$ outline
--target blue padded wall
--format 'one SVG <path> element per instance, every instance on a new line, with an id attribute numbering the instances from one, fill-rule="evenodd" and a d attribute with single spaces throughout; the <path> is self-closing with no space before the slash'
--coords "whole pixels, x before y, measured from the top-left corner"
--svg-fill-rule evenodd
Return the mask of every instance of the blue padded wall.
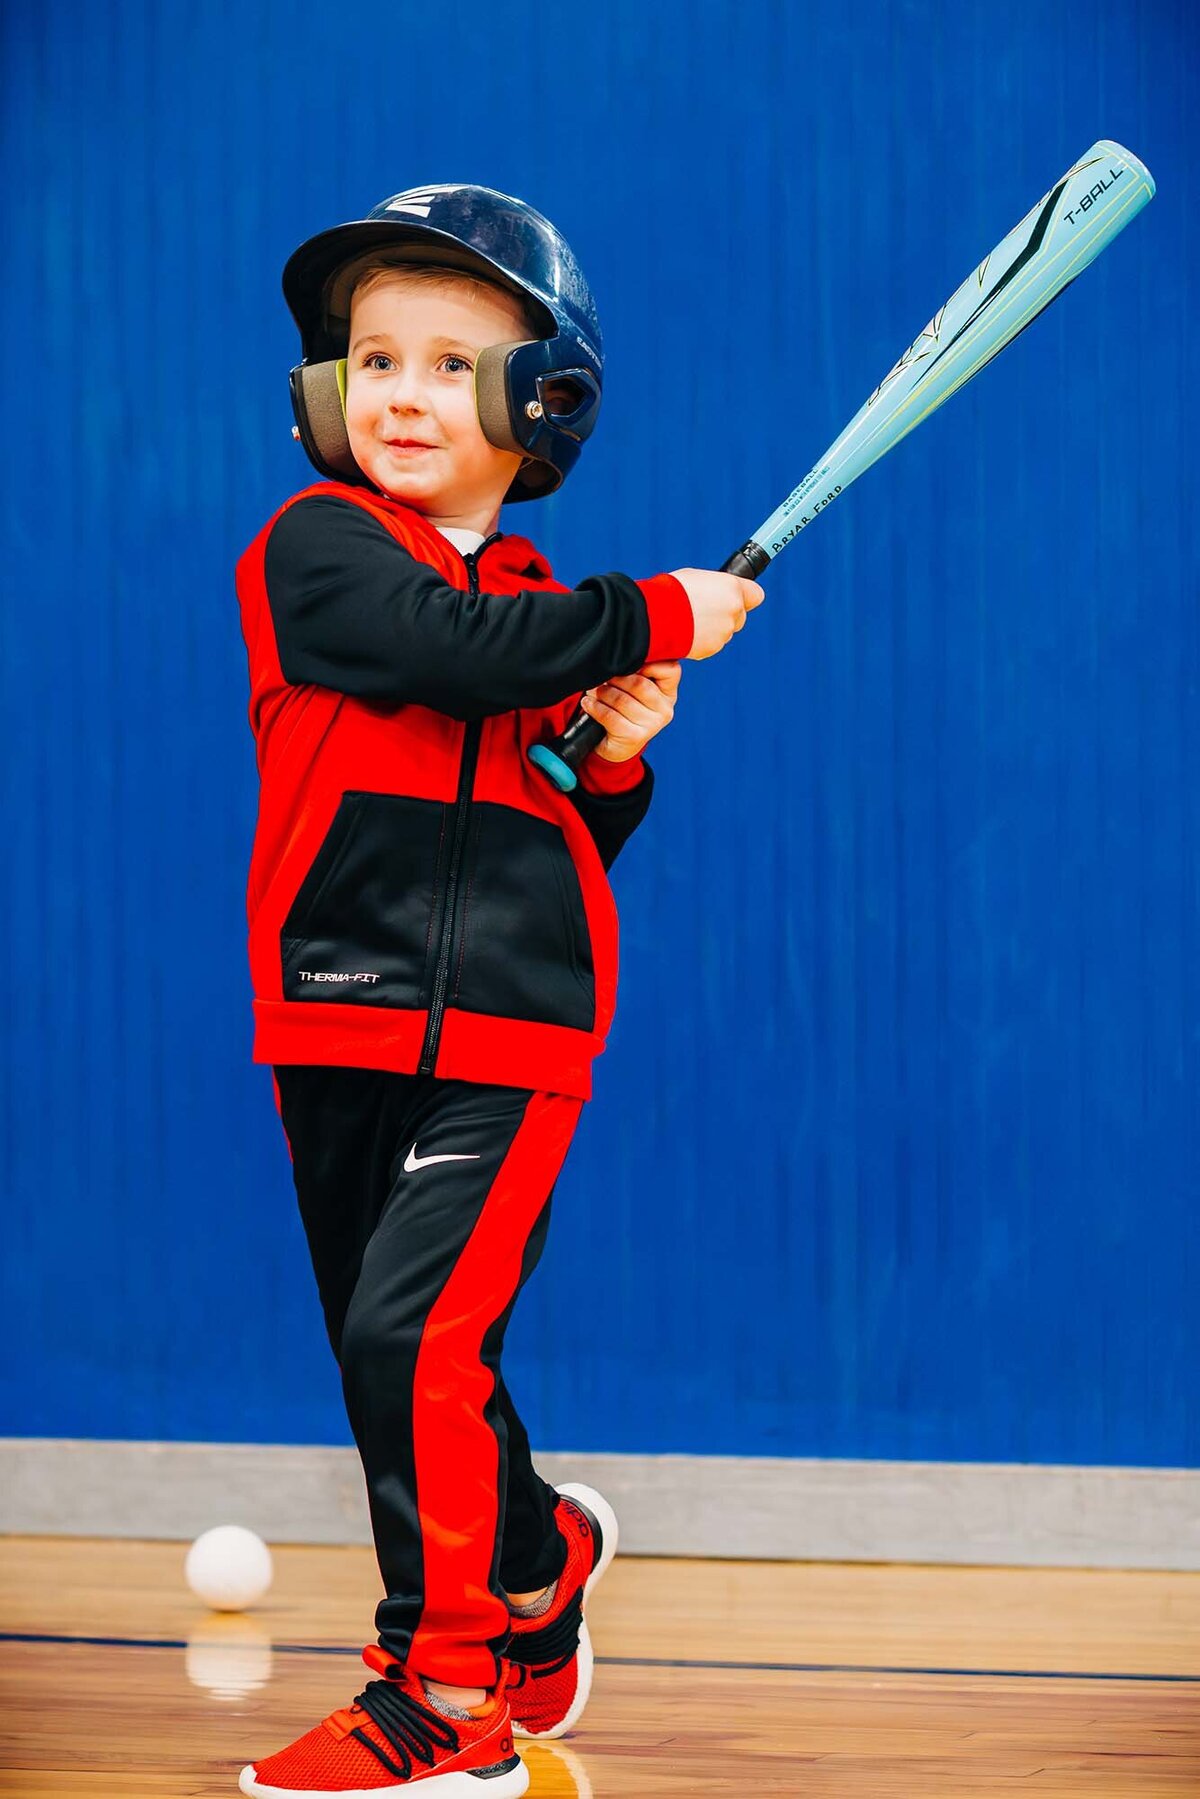
<path id="1" fill-rule="evenodd" d="M 243 894 L 257 798 L 232 565 L 254 532 L 311 474 L 291 436 L 286 373 L 297 351 L 278 276 L 296 243 L 406 185 L 465 178 L 521 194 L 561 223 L 595 284 L 610 371 L 601 428 L 562 494 L 507 518 L 547 550 L 561 577 L 720 563 L 804 472 L 949 292 L 1097 136 L 1127 142 L 1158 178 L 1157 200 L 1044 319 L 836 505 L 766 576 L 769 599 L 725 656 L 687 668 L 675 723 L 650 750 L 660 782 L 651 816 L 615 869 L 625 937 L 619 1021 L 557 1193 L 549 1250 L 511 1326 L 508 1378 L 536 1442 L 553 1448 L 1190 1465 L 1200 1447 L 1197 1203 L 1200 1198 L 1200 648 L 1195 517 L 1197 16 L 1189 0 L 845 0 L 835 8 L 761 0 L 542 9 L 500 0 L 326 8 L 301 0 L 169 8 L 50 0 L 5 14 L 4 344 L 18 427 L 6 436 L 4 710 L 3 1413 L 6 1434 L 346 1442 L 267 1070 L 253 1067 Z"/>

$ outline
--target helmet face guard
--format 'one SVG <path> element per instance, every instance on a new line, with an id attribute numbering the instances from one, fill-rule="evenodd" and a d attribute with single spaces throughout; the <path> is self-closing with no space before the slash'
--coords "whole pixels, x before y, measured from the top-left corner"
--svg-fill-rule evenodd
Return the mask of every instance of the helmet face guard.
<path id="1" fill-rule="evenodd" d="M 602 343 L 591 294 L 568 245 L 551 224 L 523 202 L 484 187 L 450 186 L 409 191 L 379 205 L 368 217 L 320 234 L 296 250 L 284 270 L 283 291 L 301 332 L 305 360 L 290 375 L 296 434 L 316 468 L 333 478 L 367 484 L 351 453 L 344 420 L 350 301 L 356 278 L 370 262 L 439 267 L 474 275 L 512 292 L 545 327 L 544 337 L 491 346 L 480 352 L 475 367 L 476 407 L 483 435 L 496 447 L 519 452 L 526 458 L 504 498 L 512 502 L 554 492 L 573 466 L 598 417 L 603 375 Z"/>

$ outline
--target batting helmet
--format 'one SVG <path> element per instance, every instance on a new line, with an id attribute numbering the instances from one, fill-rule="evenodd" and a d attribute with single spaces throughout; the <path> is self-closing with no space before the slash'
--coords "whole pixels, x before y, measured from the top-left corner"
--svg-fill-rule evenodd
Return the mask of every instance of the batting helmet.
<path id="1" fill-rule="evenodd" d="M 526 458 L 504 498 L 511 501 L 535 498 L 554 491 L 573 467 L 599 412 L 603 367 L 602 341 L 591 291 L 567 243 L 551 222 L 523 201 L 483 186 L 448 184 L 404 191 L 380 203 L 365 217 L 319 233 L 295 250 L 283 272 L 283 292 L 301 333 L 303 361 L 291 371 L 290 382 L 298 435 L 315 467 L 333 478 L 367 484 L 352 455 L 345 423 L 345 389 L 351 295 L 357 277 L 370 262 L 409 263 L 460 270 L 498 284 L 521 298 L 543 328 L 539 339 L 494 345 L 479 353 L 474 373 L 476 407 L 484 435 L 495 447 L 522 452 Z"/>

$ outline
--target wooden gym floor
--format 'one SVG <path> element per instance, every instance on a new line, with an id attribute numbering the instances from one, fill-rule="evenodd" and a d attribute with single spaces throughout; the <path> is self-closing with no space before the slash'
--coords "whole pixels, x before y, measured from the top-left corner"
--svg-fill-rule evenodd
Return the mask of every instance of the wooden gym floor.
<path id="1" fill-rule="evenodd" d="M 661 1795 L 852 1795 L 859 1799 L 1031 1794 L 1037 1799 L 1195 1799 L 1200 1793 L 1200 1574 L 618 1559 L 588 1609 L 598 1663 L 592 1700 L 582 1721 L 562 1742 L 524 1746 L 535 1799 L 657 1799 Z M 0 1537 L 0 1793 L 51 1799 L 230 1799 L 242 1763 L 280 1747 L 359 1691 L 370 1673 L 356 1657 L 372 1631 L 378 1576 L 368 1548 L 277 1548 L 275 1588 L 252 1614 L 217 1618 L 184 1588 L 182 1544 Z"/>

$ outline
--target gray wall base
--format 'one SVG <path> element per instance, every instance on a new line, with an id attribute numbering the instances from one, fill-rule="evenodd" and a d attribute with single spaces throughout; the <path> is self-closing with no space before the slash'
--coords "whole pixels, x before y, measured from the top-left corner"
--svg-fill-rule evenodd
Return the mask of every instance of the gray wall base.
<path id="1" fill-rule="evenodd" d="M 614 1505 L 621 1523 L 623 1553 L 712 1557 L 1200 1570 L 1200 1471 L 1184 1469 L 757 1458 L 545 1453 L 537 1461 L 547 1481 L 583 1480 L 600 1488 Z M 369 1543 L 370 1534 L 360 1466 L 354 1449 L 300 1446 L 0 1438 L 0 1531 L 7 1533 L 190 1539 L 216 1522 L 244 1522 L 270 1542 Z"/>

